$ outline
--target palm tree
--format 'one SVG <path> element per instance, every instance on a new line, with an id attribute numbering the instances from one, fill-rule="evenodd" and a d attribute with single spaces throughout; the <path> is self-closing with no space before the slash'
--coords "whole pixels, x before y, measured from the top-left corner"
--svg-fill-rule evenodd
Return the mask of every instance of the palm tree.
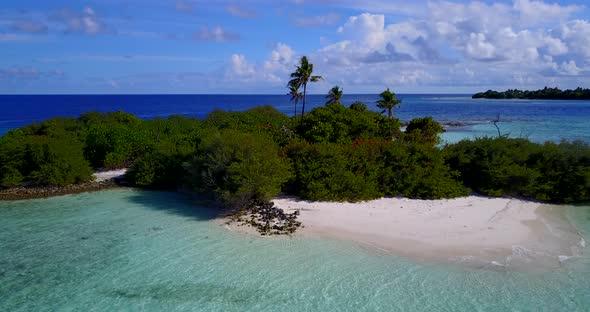
<path id="1" fill-rule="evenodd" d="M 287 94 L 292 96 L 290 100 L 294 102 L 294 117 L 296 117 L 297 111 L 297 104 L 299 100 L 303 98 L 303 96 L 301 92 L 299 92 L 299 86 L 295 85 L 289 85 L 289 91 L 291 91 Z"/>
<path id="2" fill-rule="evenodd" d="M 388 118 L 391 122 L 392 116 L 392 109 L 395 108 L 399 107 L 398 105 L 403 101 L 398 99 L 397 100 L 395 92 L 391 92 L 389 88 L 388 87 L 385 91 L 380 94 L 381 100 L 377 100 L 377 107 L 382 109 L 386 109 L 388 113 Z"/>
<path id="3" fill-rule="evenodd" d="M 303 56 L 300 61 L 300 65 L 296 66 L 296 70 L 290 75 L 291 80 L 289 82 L 288 86 L 291 88 L 296 88 L 297 90 L 301 87 L 303 87 L 302 108 L 301 124 L 303 124 L 303 120 L 304 116 L 306 99 L 306 90 L 308 82 L 316 82 L 324 78 L 320 76 L 313 76 L 313 64 L 309 63 L 307 57 Z"/>
<path id="4" fill-rule="evenodd" d="M 377 107 L 382 109 L 386 109 L 388 113 L 389 125 L 390 130 L 389 128 L 390 136 L 392 133 L 392 109 L 398 107 L 402 100 L 397 99 L 395 93 L 391 92 L 389 88 L 388 87 L 385 91 L 380 94 L 381 100 L 377 100 Z"/>
<path id="5" fill-rule="evenodd" d="M 327 103 L 326 101 L 326 106 L 335 105 L 341 105 L 340 101 L 343 95 L 343 90 L 338 86 L 334 86 L 329 92 L 325 99 L 328 99 Z"/>

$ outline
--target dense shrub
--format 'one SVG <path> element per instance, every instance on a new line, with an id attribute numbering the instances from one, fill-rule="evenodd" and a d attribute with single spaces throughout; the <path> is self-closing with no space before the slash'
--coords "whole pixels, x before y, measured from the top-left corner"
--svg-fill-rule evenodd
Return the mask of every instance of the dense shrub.
<path id="1" fill-rule="evenodd" d="M 84 154 L 94 168 L 116 168 L 129 166 L 134 160 L 150 150 L 153 140 L 150 140 L 144 126 L 143 122 L 133 115 L 121 112 L 104 114 L 98 113 L 90 113 L 82 115 L 80 119 L 87 128 L 87 134 L 85 140 Z"/>
<path id="2" fill-rule="evenodd" d="M 14 187 L 26 182 L 42 185 L 63 185 L 80 182 L 90 179 L 91 170 L 89 164 L 96 168 L 101 167 L 113 168 L 127 166 L 141 160 L 134 172 L 137 185 L 153 187 L 172 187 L 169 182 L 175 179 L 176 185 L 180 180 L 171 178 L 180 172 L 181 165 L 195 150 L 200 140 L 201 122 L 193 118 L 178 116 L 162 119 L 143 121 L 130 114 L 119 112 L 110 113 L 88 112 L 77 118 L 54 118 L 35 124 L 12 130 L 0 138 L 0 187 Z"/>
<path id="3" fill-rule="evenodd" d="M 226 130 L 221 132 L 204 137 L 196 157 L 185 165 L 189 175 L 189 181 L 196 190 L 204 194 L 212 194 L 221 202 L 227 206 L 234 208 L 239 208 L 253 199 L 270 199 L 279 193 L 282 185 L 290 176 L 289 167 L 286 160 L 279 157 L 277 145 L 265 135 L 244 133 L 234 130 Z"/>
<path id="4" fill-rule="evenodd" d="M 426 144 L 435 145 L 440 142 L 439 134 L 445 131 L 443 126 L 439 123 L 433 120 L 432 117 L 425 117 L 423 118 L 416 118 L 410 121 L 406 128 L 404 138 L 409 141 Z"/>
<path id="5" fill-rule="evenodd" d="M 293 163 L 295 176 L 288 184 L 288 191 L 310 200 L 355 201 L 373 199 L 386 195 L 394 196 L 402 195 L 414 198 L 423 198 L 427 199 L 462 196 L 468 194 L 468 190 L 456 179 L 458 174 L 449 170 L 441 151 L 426 145 L 397 142 L 366 140 L 359 140 L 351 145 L 323 144 L 293 144 L 284 149 Z"/>
<path id="6" fill-rule="evenodd" d="M 162 189 L 174 189 L 180 186 L 184 181 L 185 171 L 183 167 L 184 162 L 188 160 L 188 157 L 178 154 L 174 154 L 170 155 L 157 152 L 151 152 L 138 159 L 130 168 L 126 175 L 127 180 L 134 185 L 147 188 Z"/>
<path id="7" fill-rule="evenodd" d="M 401 195 L 411 198 L 431 199 L 450 198 L 468 195 L 470 190 L 463 186 L 459 179 L 459 173 L 450 169 L 445 160 L 442 151 L 428 144 L 409 144 L 401 142 L 395 142 L 387 145 L 382 158 L 384 165 L 383 173 L 380 182 L 384 189 L 384 193 L 390 196 L 396 196 Z"/>
<path id="8" fill-rule="evenodd" d="M 480 138 L 473 141 L 464 140 L 456 144 L 447 147 L 447 161 L 452 168 L 461 172 L 462 179 L 465 184 L 480 193 L 493 196 L 512 195 L 530 195 L 530 186 L 538 174 L 527 165 L 527 161 L 537 146 L 533 143 L 523 139 L 512 139 L 501 137 L 503 138 Z"/>
<path id="9" fill-rule="evenodd" d="M 480 138 L 472 141 L 466 140 L 440 149 L 436 146 L 442 127 L 430 117 L 413 119 L 403 134 L 399 131 L 399 121 L 393 118 L 396 133 L 392 141 L 388 119 L 359 105 L 350 108 L 334 103 L 311 111 L 302 126 L 294 129 L 292 120 L 271 107 L 259 107 L 243 112 L 214 112 L 202 121 L 180 115 L 144 121 L 124 112 L 106 113 L 90 112 L 75 118 L 56 118 L 10 131 L 0 138 L 0 187 L 5 188 L 26 184 L 59 186 L 90 180 L 92 168 L 131 166 L 128 176 L 131 183 L 140 187 L 174 189 L 185 184 L 204 194 L 209 194 L 229 206 L 238 207 L 254 199 L 270 199 L 282 190 L 308 199 L 317 200 L 359 201 L 387 195 L 429 199 L 467 195 L 470 188 L 479 193 L 492 196 L 524 196 L 550 202 L 575 202 L 590 201 L 590 145 L 580 142 L 571 142 L 536 144 L 524 139 L 494 138 Z"/>
<path id="10" fill-rule="evenodd" d="M 91 170 L 89 164 L 83 157 L 81 142 L 68 138 L 57 138 L 34 135 L 22 135 L 27 131 L 13 131 L 4 136 L 0 141 L 0 186 L 5 187 L 17 186 L 25 182 L 33 183 L 37 185 L 60 186 L 91 180 Z"/>
<path id="11" fill-rule="evenodd" d="M 511 139 L 503 137 L 499 138 L 480 138 L 472 141 L 466 140 L 446 147 L 446 161 L 452 168 L 461 172 L 463 183 L 480 193 L 493 196 L 525 196 L 545 201 L 564 202 L 576 202 L 590 200 L 590 147 L 586 144 L 581 142 L 554 144 L 555 143 L 536 144 L 524 139 Z"/>
<path id="12" fill-rule="evenodd" d="M 306 115 L 304 125 L 298 128 L 298 132 L 301 137 L 308 142 L 313 143 L 327 143 L 350 144 L 355 140 L 360 139 L 367 139 L 384 138 L 389 132 L 389 126 L 390 124 L 386 118 L 379 114 L 371 111 L 360 111 L 345 107 L 339 104 L 316 108 Z M 400 124 L 398 120 L 394 119 L 391 123 L 397 125 L 398 130 Z"/>
<path id="13" fill-rule="evenodd" d="M 236 112 L 232 112 L 217 110 L 211 112 L 203 122 L 204 126 L 215 128 L 220 130 L 227 129 L 237 130 L 244 133 L 264 134 L 270 137 L 273 141 L 282 146 L 285 145 L 294 138 L 293 128 L 294 130 L 294 121 L 271 106 L 259 106 L 246 111 Z"/>
<path id="14" fill-rule="evenodd" d="M 87 181 L 91 179 L 92 171 L 88 162 L 84 159 L 82 151 L 82 144 L 76 141 L 68 140 L 51 139 L 28 144 L 26 149 L 30 153 L 27 158 L 31 161 L 30 166 L 35 169 L 29 173 L 28 180 L 40 185 L 62 186 Z"/>
<path id="15" fill-rule="evenodd" d="M 362 112 L 366 111 L 368 106 L 360 101 L 356 101 L 350 105 L 349 108 L 355 111 Z"/>
<path id="16" fill-rule="evenodd" d="M 339 145 L 331 143 L 310 144 L 306 143 L 299 143 L 287 146 L 284 151 L 292 161 L 294 170 L 294 176 L 290 181 L 287 188 L 289 192 L 300 196 L 305 199 L 316 200 L 345 201 L 356 201 L 376 198 L 383 195 L 378 184 L 378 179 L 380 171 L 379 153 L 372 153 L 373 147 L 368 143 L 352 145 Z"/>
<path id="17" fill-rule="evenodd" d="M 590 146 L 586 143 L 578 142 L 563 142 L 559 144 L 547 142 L 536 152 L 531 154 L 528 163 L 539 173 L 530 188 L 535 198 L 545 201 L 566 202 L 581 202 L 590 200 Z"/>

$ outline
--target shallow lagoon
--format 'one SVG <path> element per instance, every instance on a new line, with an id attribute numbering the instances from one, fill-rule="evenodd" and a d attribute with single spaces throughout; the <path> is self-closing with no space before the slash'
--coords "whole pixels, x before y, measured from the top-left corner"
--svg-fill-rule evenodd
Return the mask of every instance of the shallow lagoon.
<path id="1" fill-rule="evenodd" d="M 558 270 L 541 273 L 496 271 L 441 264 L 421 263 L 345 242 L 310 238 L 262 238 L 228 231 L 214 221 L 215 213 L 175 193 L 152 192 L 127 189 L 17 202 L 0 202 L 0 311 L 74 310 L 97 311 L 114 310 L 137 311 L 278 311 L 445 311 L 468 310 L 502 311 L 509 310 L 534 311 L 586 311 L 590 305 L 590 259 L 587 253 L 582 257 L 566 261 Z M 567 214 L 590 242 L 590 207 L 569 207 Z"/>

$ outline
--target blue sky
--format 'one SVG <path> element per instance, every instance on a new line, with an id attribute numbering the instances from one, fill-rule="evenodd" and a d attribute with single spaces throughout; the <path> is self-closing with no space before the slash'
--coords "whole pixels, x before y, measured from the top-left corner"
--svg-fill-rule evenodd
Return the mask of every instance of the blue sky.
<path id="1" fill-rule="evenodd" d="M 104 0 L 64 1 L 1 0 L 0 9 L 0 94 L 90 93 L 95 94 L 143 93 L 284 94 L 288 76 L 301 56 L 306 54 L 315 67 L 315 73 L 324 76 L 325 80 L 312 86 L 311 93 L 324 93 L 334 85 L 343 86 L 345 93 L 377 93 L 388 87 L 400 93 L 469 93 L 482 90 L 511 88 L 532 89 L 553 86 L 563 88 L 590 87 L 590 10 L 584 1 L 540 1 L 530 0 L 496 1 L 294 0 L 209 1 L 205 0 Z"/>

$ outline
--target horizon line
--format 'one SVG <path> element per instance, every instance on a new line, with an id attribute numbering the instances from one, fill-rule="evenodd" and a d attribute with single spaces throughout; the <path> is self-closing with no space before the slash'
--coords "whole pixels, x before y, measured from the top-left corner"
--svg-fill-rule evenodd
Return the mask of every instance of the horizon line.
<path id="1" fill-rule="evenodd" d="M 289 96 L 288 94 L 266 93 L 37 93 L 33 94 L 19 93 L 7 93 L 5 94 L 0 94 L 0 96 L 79 96 L 88 96 L 86 95 L 101 96 L 126 95 L 203 95 L 226 96 L 261 96 L 259 95 L 268 96 Z M 472 93 L 395 93 L 398 95 L 472 95 Z M 377 93 L 349 93 L 342 96 L 359 95 L 380 95 Z M 325 93 L 310 93 L 309 96 L 314 96 L 318 95 L 325 96 Z"/>

